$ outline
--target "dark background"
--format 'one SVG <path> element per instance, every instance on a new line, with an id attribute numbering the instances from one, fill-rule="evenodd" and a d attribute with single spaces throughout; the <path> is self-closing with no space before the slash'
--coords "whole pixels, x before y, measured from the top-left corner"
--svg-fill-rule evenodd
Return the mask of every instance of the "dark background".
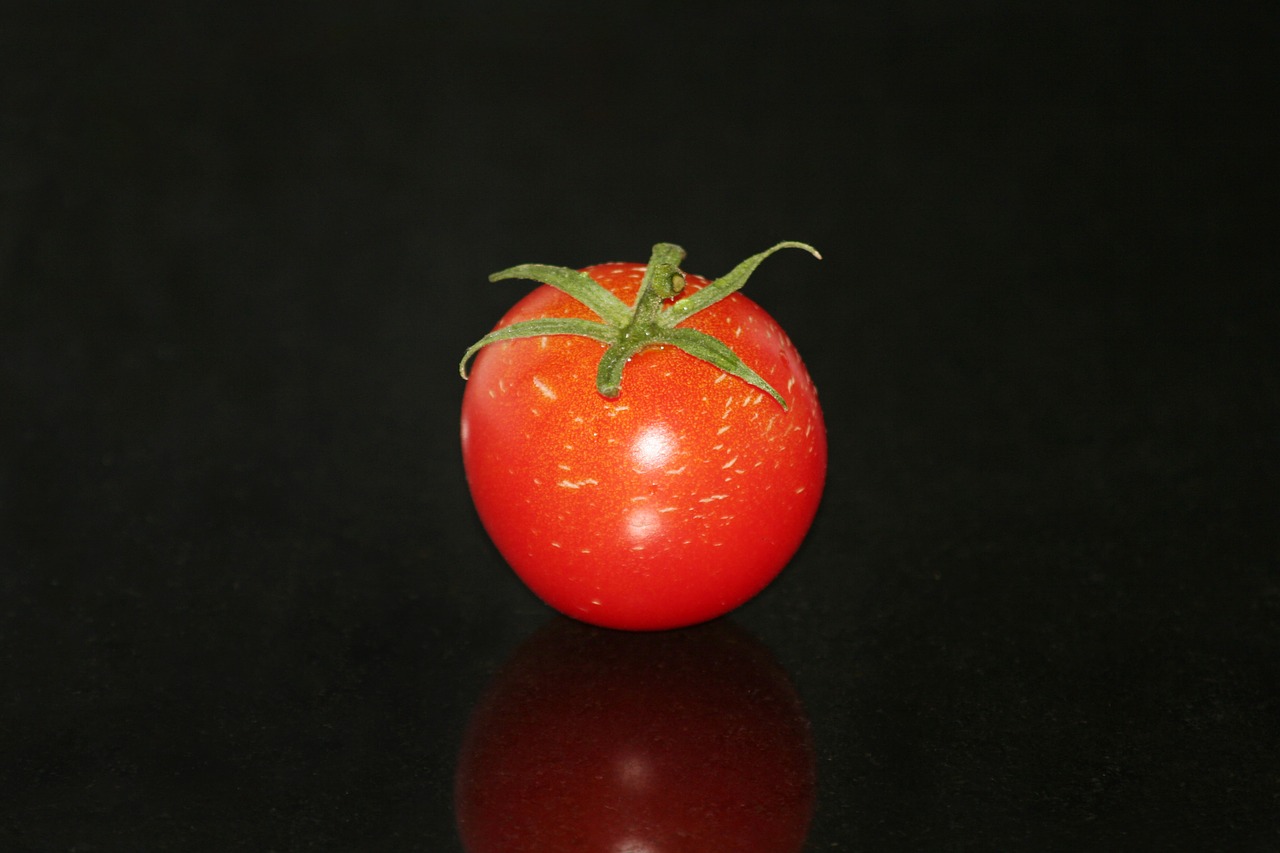
<path id="1" fill-rule="evenodd" d="M 551 618 L 491 549 L 469 503 L 457 445 L 458 357 L 526 288 L 486 274 L 519 262 L 643 261 L 658 240 L 684 244 L 688 270 L 714 276 L 782 238 L 814 242 L 825 261 L 785 252 L 761 267 L 748 290 L 790 330 L 823 394 L 832 452 L 827 496 L 805 547 L 775 585 L 730 618 L 768 646 L 791 675 L 813 724 L 819 787 L 811 850 L 1280 849 L 1280 582 L 1277 533 L 1276 140 L 1269 132 L 1275 39 L 1261 3 L 1151 10 L 1133 3 L 608 3 L 340 3 L 39 4 L 0 16 L 0 848 L 17 851 L 457 849 L 450 798 L 459 735 L 483 687 L 520 641 Z"/>

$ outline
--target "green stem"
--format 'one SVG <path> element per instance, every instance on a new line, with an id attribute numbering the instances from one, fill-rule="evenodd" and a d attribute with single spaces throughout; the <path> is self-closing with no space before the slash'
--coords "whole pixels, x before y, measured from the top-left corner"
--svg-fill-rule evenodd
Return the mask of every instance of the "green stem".
<path id="1" fill-rule="evenodd" d="M 654 324 L 665 300 L 671 298 L 684 287 L 684 278 L 678 267 L 686 253 L 680 246 L 669 243 L 659 243 L 653 247 L 647 268 L 638 293 L 633 314 L 628 327 L 646 327 Z"/>

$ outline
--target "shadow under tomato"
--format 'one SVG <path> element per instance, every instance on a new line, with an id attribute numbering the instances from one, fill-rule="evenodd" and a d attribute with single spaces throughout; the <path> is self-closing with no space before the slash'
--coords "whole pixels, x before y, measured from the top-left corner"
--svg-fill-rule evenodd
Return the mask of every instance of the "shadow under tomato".
<path id="1" fill-rule="evenodd" d="M 815 770 L 809 723 L 789 678 L 764 645 L 730 621 L 721 620 L 692 628 L 655 634 L 616 632 L 557 617 L 530 637 L 503 667 L 472 713 L 459 758 L 455 783 L 455 810 L 459 834 L 468 853 L 520 853 L 582 851 L 625 853 L 730 850 L 746 853 L 794 853 L 804 845 L 814 806 Z"/>

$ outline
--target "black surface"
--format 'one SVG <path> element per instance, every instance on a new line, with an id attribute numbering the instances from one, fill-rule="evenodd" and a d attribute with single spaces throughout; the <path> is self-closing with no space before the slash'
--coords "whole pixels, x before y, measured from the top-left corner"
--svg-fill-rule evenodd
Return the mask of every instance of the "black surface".
<path id="1" fill-rule="evenodd" d="M 809 850 L 1280 849 L 1280 576 L 1277 571 L 1276 139 L 1270 133 L 1273 37 L 1258 5 L 1150 12 L 1133 3 L 1029 7 L 998 3 L 613 3 L 581 15 L 568 4 L 166 4 L 128 9 L 59 4 L 0 15 L 0 848 L 14 850 L 456 850 L 451 804 L 455 756 L 468 715 L 503 660 L 551 616 L 505 568 L 473 516 L 457 450 L 458 356 L 525 290 L 485 276 L 517 262 L 643 261 L 657 240 L 684 244 L 688 270 L 716 275 L 781 238 L 813 241 L 827 258 L 775 257 L 749 289 L 792 333 L 823 395 L 832 452 L 828 494 L 806 546 L 774 586 L 730 618 L 769 647 L 791 676 L 813 726 L 819 791 Z"/>

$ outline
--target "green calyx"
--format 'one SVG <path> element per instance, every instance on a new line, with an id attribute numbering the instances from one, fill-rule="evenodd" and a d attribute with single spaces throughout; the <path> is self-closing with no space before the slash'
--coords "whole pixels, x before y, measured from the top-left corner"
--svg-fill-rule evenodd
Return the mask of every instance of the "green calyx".
<path id="1" fill-rule="evenodd" d="M 567 268 L 527 263 L 491 275 L 489 280 L 529 279 L 550 285 L 585 305 L 600 317 L 599 321 L 568 318 L 546 318 L 523 321 L 492 332 L 468 348 L 458 368 L 465 380 L 470 358 L 483 347 L 499 341 L 555 335 L 574 335 L 594 339 L 607 345 L 597 370 L 597 390 L 608 399 L 616 398 L 621 393 L 622 375 L 626 363 L 644 348 L 666 345 L 674 346 L 771 395 L 785 410 L 788 406 L 780 394 L 721 340 L 691 328 L 679 327 L 680 323 L 742 288 L 749 277 L 766 258 L 784 248 L 801 248 L 820 259 L 819 251 L 804 242 L 784 241 L 741 262 L 729 273 L 688 296 L 677 300 L 686 283 L 679 266 L 686 253 L 679 246 L 668 243 L 655 244 L 634 305 L 630 307 L 585 273 Z"/>

